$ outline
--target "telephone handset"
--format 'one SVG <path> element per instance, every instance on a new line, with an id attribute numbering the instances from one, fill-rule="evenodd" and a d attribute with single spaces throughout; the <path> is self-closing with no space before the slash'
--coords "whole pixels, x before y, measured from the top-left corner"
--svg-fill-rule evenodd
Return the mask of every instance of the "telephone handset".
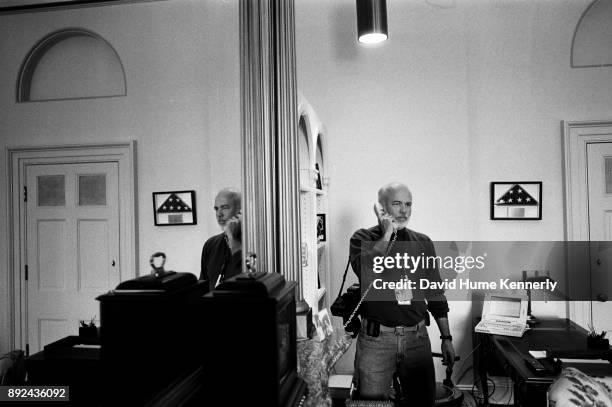
<path id="1" fill-rule="evenodd" d="M 379 220 L 384 214 L 385 216 L 386 212 L 384 210 L 384 209 L 380 203 L 376 202 L 374 205 L 374 209 L 376 214 Z"/>
<path id="2" fill-rule="evenodd" d="M 410 305 L 412 298 L 412 293 L 411 289 L 407 288 L 400 289 L 399 287 L 394 289 L 396 300 L 399 305 Z M 393 246 L 397 237 L 397 225 L 395 221 L 396 220 L 392 220 L 393 231 L 393 235 L 392 239 L 388 245 L 385 252 L 385 256 L 387 255 Z M 374 209 L 376 214 L 380 225 L 382 217 L 388 215 L 380 203 L 374 203 Z"/>

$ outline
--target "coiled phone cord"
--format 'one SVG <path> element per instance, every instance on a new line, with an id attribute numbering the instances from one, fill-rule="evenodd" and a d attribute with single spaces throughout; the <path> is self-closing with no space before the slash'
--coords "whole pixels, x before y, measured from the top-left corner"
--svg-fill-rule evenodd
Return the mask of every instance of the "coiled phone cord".
<path id="1" fill-rule="evenodd" d="M 346 329 L 358 311 L 362 303 L 366 297 L 370 290 L 373 284 L 372 280 L 369 285 L 350 316 L 347 320 L 348 321 L 344 324 L 343 328 Z M 385 252 L 386 257 L 391 250 L 397 238 L 397 231 L 398 230 L 394 229 L 393 236 L 391 241 Z"/>

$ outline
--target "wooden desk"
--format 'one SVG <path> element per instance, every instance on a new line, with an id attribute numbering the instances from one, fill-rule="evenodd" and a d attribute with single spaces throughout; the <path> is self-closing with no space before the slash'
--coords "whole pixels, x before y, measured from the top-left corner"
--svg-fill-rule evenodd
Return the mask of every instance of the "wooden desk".
<path id="1" fill-rule="evenodd" d="M 58 347 L 57 352 L 41 351 L 27 358 L 26 363 L 28 374 L 27 385 L 56 385 L 69 386 L 69 402 L 63 402 L 51 403 L 51 405 L 76 406 L 100 406 L 99 393 L 109 389 L 104 389 L 100 360 L 100 349 L 73 349 L 70 345 L 62 349 Z M 54 343 L 84 343 L 91 344 L 99 341 L 88 339 L 81 341 L 75 336 L 70 336 Z"/>
<path id="2" fill-rule="evenodd" d="M 488 373 L 500 367 L 514 381 L 514 406 L 546 406 L 546 391 L 558 376 L 554 373 L 539 375 L 535 374 L 525 363 L 525 358 L 530 356 L 528 350 L 546 350 L 549 356 L 561 358 L 587 358 L 594 359 L 603 358 L 607 359 L 611 356 L 609 350 L 589 350 L 586 346 L 587 331 L 567 319 L 552 319 L 542 321 L 532 329 L 527 331 L 521 338 L 476 333 L 474 345 L 479 347 L 475 361 L 475 369 L 480 379 L 480 385 L 484 396 L 484 405 L 488 407 Z M 571 366 L 576 367 L 588 374 L 603 374 L 612 375 L 612 365 L 567 364 L 563 367 Z"/>

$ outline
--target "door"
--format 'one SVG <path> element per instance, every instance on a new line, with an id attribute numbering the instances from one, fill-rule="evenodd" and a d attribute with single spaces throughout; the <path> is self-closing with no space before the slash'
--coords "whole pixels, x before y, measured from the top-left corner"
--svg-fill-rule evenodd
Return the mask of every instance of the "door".
<path id="1" fill-rule="evenodd" d="M 612 183 L 612 143 L 588 143 L 587 148 L 588 209 L 589 217 L 589 239 L 592 243 L 590 249 L 592 298 L 601 300 L 592 302 L 592 314 L 593 324 L 596 330 L 612 331 Z"/>
<path id="2" fill-rule="evenodd" d="M 120 279 L 119 238 L 119 182 L 117 162 L 96 162 L 92 163 L 34 164 L 25 166 L 25 178 L 27 190 L 26 209 L 26 260 L 27 268 L 26 307 L 27 340 L 31 353 L 41 350 L 45 345 L 68 335 L 78 335 L 79 320 L 89 321 L 94 317 L 99 327 L 99 306 L 95 298 L 118 284 Z"/>

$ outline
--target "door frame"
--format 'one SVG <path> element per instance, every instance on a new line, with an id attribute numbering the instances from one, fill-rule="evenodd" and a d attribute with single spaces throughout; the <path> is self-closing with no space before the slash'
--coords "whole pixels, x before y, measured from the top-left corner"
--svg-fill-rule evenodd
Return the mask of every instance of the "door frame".
<path id="1" fill-rule="evenodd" d="M 6 147 L 8 171 L 7 193 L 8 225 L 8 269 L 7 278 L 9 299 L 9 328 L 10 348 L 25 349 L 27 334 L 27 293 L 25 281 L 26 247 L 26 222 L 24 201 L 26 166 L 38 164 L 71 164 L 97 162 L 114 162 L 118 164 L 119 188 L 119 224 L 121 279 L 135 278 L 138 262 L 136 164 L 136 141 L 127 142 L 81 145 Z"/>
<path id="2" fill-rule="evenodd" d="M 587 170 L 587 145 L 593 143 L 612 142 L 612 120 L 600 120 L 598 121 L 562 121 L 562 126 L 564 161 L 563 171 L 564 169 L 565 236 L 566 241 L 589 241 L 588 187 Z M 583 326 L 592 322 L 592 307 L 590 301 L 569 301 L 569 315 L 572 320 Z"/>

